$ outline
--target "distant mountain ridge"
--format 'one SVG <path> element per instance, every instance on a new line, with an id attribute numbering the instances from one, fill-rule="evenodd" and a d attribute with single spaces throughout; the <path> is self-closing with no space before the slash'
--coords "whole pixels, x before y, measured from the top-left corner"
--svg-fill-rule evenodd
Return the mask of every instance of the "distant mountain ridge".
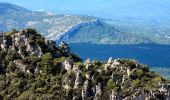
<path id="1" fill-rule="evenodd" d="M 130 44 L 151 43 L 166 44 L 170 44 L 170 28 L 168 22 L 163 22 L 148 21 L 140 19 L 132 19 L 136 21 L 134 23 L 131 18 L 124 20 L 108 20 L 95 17 L 91 16 L 87 16 L 67 15 L 57 15 L 51 12 L 39 11 L 29 11 L 26 9 L 12 4 L 6 3 L 0 3 L 0 9 L 1 13 L 0 20 L 0 30 L 1 32 L 5 32 L 9 31 L 14 28 L 18 29 L 29 28 L 35 28 L 43 35 L 47 38 L 59 42 L 63 40 L 68 42 L 69 43 L 82 43 L 103 44 Z M 164 25 L 159 24 L 164 23 Z"/>
<path id="2" fill-rule="evenodd" d="M 3 2 L 1 3 L 0 4 L 0 14 L 5 14 L 13 12 L 25 12 L 23 13 L 28 12 L 30 12 L 28 10 L 22 7 L 12 4 L 4 2 Z"/>
<path id="3" fill-rule="evenodd" d="M 25 7 L 30 8 L 33 10 L 42 9 L 47 9 L 54 12 L 61 14 L 65 13 L 78 14 L 83 14 L 87 15 L 92 14 L 92 15 L 104 18 L 113 18 L 116 16 L 123 17 L 134 16 L 141 17 L 150 16 L 152 20 L 154 18 L 160 19 L 156 17 L 160 16 L 158 15 L 166 16 L 170 14 L 170 10 L 169 12 L 170 6 L 170 1 L 168 0 L 125 0 L 108 0 L 110 1 L 102 0 L 92 0 L 88 1 L 72 0 L 62 0 L 64 1 L 59 0 L 55 0 L 55 2 L 53 2 L 45 0 L 26 0 L 24 4 L 22 3 L 23 1 L 18 0 L 20 1 L 4 0 L 0 0 L 6 2 L 11 1 L 11 3 L 14 3 Z M 36 5 L 40 3 L 42 4 L 40 5 Z M 32 5 L 27 5 L 30 4 Z M 49 6 L 50 4 L 50 8 Z M 64 6 L 64 10 L 63 8 Z"/>
<path id="4" fill-rule="evenodd" d="M 4 12 L 5 13 L 0 13 L 3 15 L 1 16 L 0 17 L 0 27 L 1 25 L 0 30 L 1 32 L 5 32 L 10 30 L 14 28 L 21 29 L 26 27 L 37 28 L 38 30 L 38 31 L 42 32 L 42 34 L 48 38 L 53 40 L 57 40 L 65 33 L 74 27 L 80 24 L 95 20 L 97 18 L 93 17 L 83 16 L 65 15 L 56 15 L 50 12 L 36 11 L 29 11 L 21 7 L 18 7 L 18 6 L 6 3 L 0 3 L 0 10 Z"/>

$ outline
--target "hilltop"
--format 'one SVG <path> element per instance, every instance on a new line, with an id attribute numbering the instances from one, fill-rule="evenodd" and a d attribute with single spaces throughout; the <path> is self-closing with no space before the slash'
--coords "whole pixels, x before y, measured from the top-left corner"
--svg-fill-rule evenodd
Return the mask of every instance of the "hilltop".
<path id="1" fill-rule="evenodd" d="M 159 75 L 154 72 L 149 71 L 148 67 L 137 62 L 133 60 L 125 59 L 114 59 L 110 58 L 108 61 L 104 62 L 96 61 L 92 61 L 89 59 L 82 63 L 82 59 L 75 54 L 71 53 L 71 49 L 67 43 L 63 42 L 58 46 L 54 41 L 46 39 L 45 37 L 39 34 L 33 29 L 26 29 L 21 31 L 13 30 L 2 36 L 3 37 L 0 42 L 1 45 L 0 50 L 0 95 L 1 99 L 17 99 L 22 100 L 28 99 L 32 100 L 37 99 L 45 99 L 74 100 L 98 100 L 102 99 L 109 100 L 115 100 L 142 99 L 148 99 L 167 100 L 170 96 L 169 94 L 170 90 L 169 81 L 164 79 Z"/>

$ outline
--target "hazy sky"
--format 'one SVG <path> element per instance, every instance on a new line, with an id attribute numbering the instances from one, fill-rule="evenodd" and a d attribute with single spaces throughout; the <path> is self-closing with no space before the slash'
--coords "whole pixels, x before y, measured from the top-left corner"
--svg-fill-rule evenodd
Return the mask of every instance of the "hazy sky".
<path id="1" fill-rule="evenodd" d="M 111 18 L 116 15 L 136 16 L 142 16 L 149 15 L 153 16 L 162 15 L 170 15 L 170 0 L 0 0 L 0 2 L 7 2 L 19 5 L 24 7 L 28 9 L 35 10 L 47 10 L 52 11 L 58 13 L 81 14 L 88 15 L 90 14 L 96 16 L 108 18 Z"/>

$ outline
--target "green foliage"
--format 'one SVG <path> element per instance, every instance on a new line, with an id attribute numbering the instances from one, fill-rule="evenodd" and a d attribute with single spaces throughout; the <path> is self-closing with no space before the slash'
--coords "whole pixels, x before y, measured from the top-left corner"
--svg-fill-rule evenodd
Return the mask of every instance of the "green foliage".
<path id="1" fill-rule="evenodd" d="M 14 72 L 16 68 L 16 65 L 12 62 L 10 62 L 7 67 L 7 68 L 9 71 L 10 72 Z"/>
<path id="2" fill-rule="evenodd" d="M 136 68 L 137 62 L 133 60 L 127 59 L 129 60 L 123 60 L 125 61 L 124 66 L 126 67 L 130 67 L 131 69 Z"/>
<path id="3" fill-rule="evenodd" d="M 75 62 L 82 62 L 82 60 L 79 56 L 75 54 L 71 54 L 70 57 L 72 60 L 73 58 Z"/>
<path id="4" fill-rule="evenodd" d="M 7 57 L 5 58 L 9 61 L 12 61 L 17 58 L 15 52 L 11 51 L 9 51 Z"/>
<path id="5" fill-rule="evenodd" d="M 114 89 L 116 86 L 116 85 L 113 80 L 110 79 L 107 83 L 107 89 L 110 90 Z"/>
<path id="6" fill-rule="evenodd" d="M 136 73 L 137 77 L 140 78 L 142 77 L 144 73 L 143 70 L 137 70 Z"/>
<path id="7" fill-rule="evenodd" d="M 53 62 L 51 61 L 53 61 L 52 54 L 50 52 L 45 54 L 42 56 L 41 64 L 43 72 L 46 74 L 50 73 L 52 71 L 51 68 L 53 66 Z"/>
<path id="8" fill-rule="evenodd" d="M 162 78 L 158 76 L 153 78 L 149 81 L 148 82 L 145 88 L 151 90 L 156 90 L 159 86 L 158 85 L 161 81 L 162 83 Z"/>
<path id="9" fill-rule="evenodd" d="M 139 79 L 135 80 L 134 80 L 131 85 L 133 89 L 134 88 L 138 88 L 140 84 L 141 83 Z"/>
<path id="10" fill-rule="evenodd" d="M 29 100 L 30 96 L 34 93 L 32 91 L 28 90 L 26 91 L 24 91 L 18 98 L 18 100 Z"/>
<path id="11" fill-rule="evenodd" d="M 12 36 L 13 34 L 19 32 L 15 29 L 12 29 L 9 33 L 8 31 L 6 35 L 8 36 Z"/>
<path id="12" fill-rule="evenodd" d="M 83 69 L 85 67 L 82 62 L 76 62 L 75 64 L 79 69 Z"/>
<path id="13" fill-rule="evenodd" d="M 40 35 L 36 33 L 38 32 L 34 29 L 32 28 L 27 28 L 25 31 L 25 33 L 28 33 L 35 36 L 38 35 Z"/>
<path id="14" fill-rule="evenodd" d="M 21 49 L 21 55 L 15 50 L 8 48 L 4 51 L 0 49 L 0 97 L 8 100 L 13 99 L 24 100 L 36 100 L 36 99 L 40 100 L 44 99 L 45 100 L 51 99 L 58 100 L 73 99 L 74 96 L 77 100 L 82 99 L 81 94 L 82 90 L 85 86 L 85 81 L 88 81 L 87 86 L 88 95 L 87 99 L 94 99 L 93 89 L 100 83 L 101 85 L 102 96 L 97 98 L 105 99 L 109 97 L 112 92 L 112 90 L 116 90 L 121 97 L 132 96 L 138 89 L 151 90 L 159 90 L 158 84 L 159 82 L 163 83 L 167 81 L 154 72 L 150 72 L 146 66 L 139 64 L 135 61 L 131 60 L 120 60 L 121 66 L 125 68 L 121 71 L 120 69 L 114 70 L 111 68 L 108 70 L 104 70 L 105 63 L 98 61 L 93 61 L 91 65 L 92 69 L 90 70 L 86 69 L 84 63 L 80 57 L 74 54 L 63 54 L 62 49 L 56 46 L 52 49 L 48 48 L 48 47 L 44 42 L 44 38 L 35 31 L 36 30 L 29 29 L 21 31 L 23 32 L 21 33 L 27 35 L 34 45 L 39 45 L 43 52 L 42 56 L 39 57 L 27 54 L 25 45 L 21 45 L 15 49 Z M 73 69 L 75 70 L 67 71 L 65 67 L 63 62 L 67 59 L 73 59 Z M 126 67 L 130 68 L 131 72 L 131 76 L 126 76 Z M 78 79 L 79 87 L 75 89 L 75 80 Z M 79 77 L 77 77 L 77 72 L 80 71 Z M 7 39 L 11 40 L 12 36 L 11 38 L 9 35 Z M 88 74 L 90 78 L 86 77 Z M 67 85 L 68 88 L 63 86 Z M 122 79 L 125 78 L 125 80 Z"/>

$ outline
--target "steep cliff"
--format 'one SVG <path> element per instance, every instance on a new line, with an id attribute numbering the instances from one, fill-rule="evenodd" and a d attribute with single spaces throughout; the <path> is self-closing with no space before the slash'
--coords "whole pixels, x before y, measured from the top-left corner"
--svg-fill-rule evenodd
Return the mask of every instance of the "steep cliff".
<path id="1" fill-rule="evenodd" d="M 84 62 L 76 55 L 71 53 L 69 45 L 63 41 L 58 47 L 54 41 L 48 40 L 42 36 L 32 29 L 26 29 L 21 31 L 14 30 L 5 34 L 0 42 L 1 45 L 0 50 L 0 99 L 7 99 L 32 100 L 36 99 L 45 100 L 49 99 L 66 100 L 134 100 L 151 100 L 149 99 L 158 100 L 169 100 L 170 96 L 170 88 L 169 81 L 164 79 L 159 75 L 154 72 L 150 72 L 147 66 L 140 64 L 134 60 L 124 59 L 114 59 L 110 58 L 108 61 L 104 62 L 96 61 L 92 61 L 88 59 Z"/>

